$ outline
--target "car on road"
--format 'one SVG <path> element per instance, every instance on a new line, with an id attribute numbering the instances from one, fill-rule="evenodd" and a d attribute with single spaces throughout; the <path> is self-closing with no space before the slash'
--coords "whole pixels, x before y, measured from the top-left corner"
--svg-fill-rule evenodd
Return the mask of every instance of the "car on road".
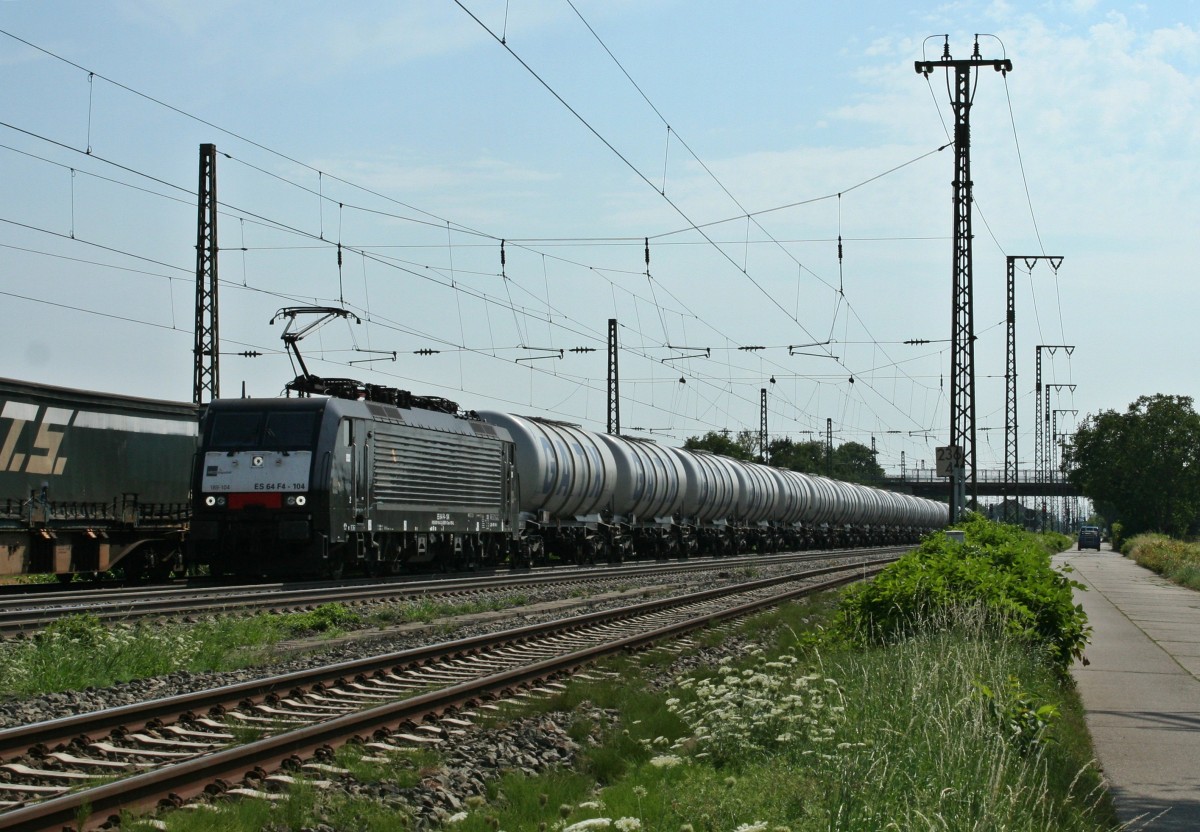
<path id="1" fill-rule="evenodd" d="M 1093 548 L 1100 552 L 1102 537 L 1099 526 L 1089 525 L 1080 526 L 1077 548 L 1081 550 L 1085 548 Z"/>

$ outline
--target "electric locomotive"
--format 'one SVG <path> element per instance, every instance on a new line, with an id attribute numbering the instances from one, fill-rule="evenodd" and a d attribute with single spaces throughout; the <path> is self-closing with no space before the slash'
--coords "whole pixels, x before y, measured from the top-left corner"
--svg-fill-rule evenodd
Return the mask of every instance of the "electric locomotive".
<path id="1" fill-rule="evenodd" d="M 335 397 L 217 400 L 209 404 L 201 429 L 201 449 L 194 468 L 190 560 L 208 566 L 212 574 L 289 576 L 307 574 L 340 575 L 346 566 L 378 574 L 434 563 L 451 569 L 493 564 L 507 557 L 517 519 L 513 444 L 507 433 L 469 415 L 458 415 L 454 402 L 343 380 Z"/>

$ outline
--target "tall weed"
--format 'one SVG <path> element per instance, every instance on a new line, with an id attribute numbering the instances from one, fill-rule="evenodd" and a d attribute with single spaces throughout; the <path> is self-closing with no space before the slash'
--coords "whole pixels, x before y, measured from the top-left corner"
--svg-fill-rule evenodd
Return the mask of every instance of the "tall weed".
<path id="1" fill-rule="evenodd" d="M 1152 570 L 1181 585 L 1200 590 L 1200 544 L 1183 542 L 1160 534 L 1141 534 L 1127 541 L 1123 551 L 1138 564 Z"/>

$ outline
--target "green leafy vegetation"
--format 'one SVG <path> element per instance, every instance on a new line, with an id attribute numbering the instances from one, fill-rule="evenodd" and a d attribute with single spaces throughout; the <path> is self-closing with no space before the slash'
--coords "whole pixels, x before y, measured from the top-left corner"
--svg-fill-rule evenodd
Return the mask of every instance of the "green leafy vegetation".
<path id="1" fill-rule="evenodd" d="M 56 575 L 52 573 L 28 573 L 8 576 L 0 580 L 0 584 L 17 584 L 21 585 L 58 583 L 58 579 Z"/>
<path id="2" fill-rule="evenodd" d="M 308 612 L 280 616 L 279 621 L 288 631 L 294 633 L 339 631 L 360 625 L 363 621 L 362 616 L 351 610 L 341 603 L 328 603 L 319 606 Z"/>
<path id="3" fill-rule="evenodd" d="M 1159 573 L 1169 580 L 1192 589 L 1200 589 L 1200 544 L 1183 542 L 1160 534 L 1145 534 L 1137 536 L 1126 542 L 1122 549 L 1123 553 L 1140 565 Z"/>
<path id="4" fill-rule="evenodd" d="M 1088 417 L 1076 432 L 1066 460 L 1069 479 L 1094 502 L 1102 516 L 1121 523 L 1125 536 L 1154 531 L 1180 537 L 1195 533 L 1200 527 L 1200 422 L 1191 397 L 1159 395 L 1138 397 L 1123 414 L 1110 409 Z"/>
<path id="5" fill-rule="evenodd" d="M 901 637 L 953 624 L 957 617 L 948 613 L 969 608 L 978 608 L 985 626 L 1023 640 L 1027 645 L 1043 653 L 1053 666 L 1064 672 L 1073 659 L 1081 655 L 1089 633 L 1082 608 L 1072 602 L 1072 587 L 1077 585 L 1051 567 L 1050 554 L 1067 548 L 1071 541 L 1063 535 L 1032 536 L 1014 527 L 997 524 L 976 515 L 959 525 L 965 533 L 965 543 L 959 543 L 940 533 L 927 537 L 918 548 L 884 570 L 875 580 L 849 588 L 841 608 L 839 623 L 843 636 L 873 644 L 889 643 Z"/>

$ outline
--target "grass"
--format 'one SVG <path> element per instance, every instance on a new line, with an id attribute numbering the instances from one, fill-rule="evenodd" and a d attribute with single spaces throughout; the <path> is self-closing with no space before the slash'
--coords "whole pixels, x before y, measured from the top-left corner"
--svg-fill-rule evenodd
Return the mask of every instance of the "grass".
<path id="1" fill-rule="evenodd" d="M 28 640 L 8 643 L 0 654 L 0 691 L 7 695 L 33 695 L 51 691 L 74 690 L 165 674 L 179 670 L 228 669 L 235 665 L 231 658 L 249 644 L 264 648 L 284 639 L 291 633 L 285 622 L 265 616 L 236 619 L 217 619 L 189 624 L 140 621 L 136 623 L 105 626 L 96 616 L 85 614 L 60 619 Z"/>
<path id="2" fill-rule="evenodd" d="M 1156 572 L 1171 581 L 1192 589 L 1200 589 L 1200 544 L 1183 542 L 1160 534 L 1141 534 L 1127 541 L 1122 547 L 1122 552 L 1140 565 Z"/>
<path id="3" fill-rule="evenodd" d="M 822 818 L 831 828 L 878 829 L 891 822 L 902 830 L 928 826 L 1036 830 L 1085 830 L 1099 828 L 1093 821 L 1099 785 L 1094 773 L 1075 757 L 1047 716 L 1063 710 L 1054 677 L 1032 661 L 1021 645 L 1009 640 L 997 641 L 968 626 L 956 632 L 948 631 L 912 638 L 892 647 L 830 657 L 823 670 L 837 679 L 855 679 L 853 693 L 844 695 L 847 711 L 835 738 L 837 747 L 848 746 L 817 763 L 833 789 L 822 802 Z M 1042 707 L 1047 717 L 1026 721 L 1024 714 Z"/>
<path id="4" fill-rule="evenodd" d="M 379 606 L 364 615 L 339 603 L 325 604 L 305 613 L 229 615 L 188 622 L 138 620 L 132 623 L 105 625 L 94 615 L 84 614 L 65 617 L 25 640 L 6 643 L 0 653 L 0 696 L 30 696 L 44 693 L 98 687 L 185 670 L 195 672 L 221 671 L 268 664 L 287 657 L 275 650 L 280 643 L 302 636 L 334 637 L 348 630 L 369 627 L 385 628 L 407 622 L 428 622 L 439 618 L 505 609 L 528 603 L 524 595 L 512 595 L 486 601 L 446 603 L 426 599 Z"/>

